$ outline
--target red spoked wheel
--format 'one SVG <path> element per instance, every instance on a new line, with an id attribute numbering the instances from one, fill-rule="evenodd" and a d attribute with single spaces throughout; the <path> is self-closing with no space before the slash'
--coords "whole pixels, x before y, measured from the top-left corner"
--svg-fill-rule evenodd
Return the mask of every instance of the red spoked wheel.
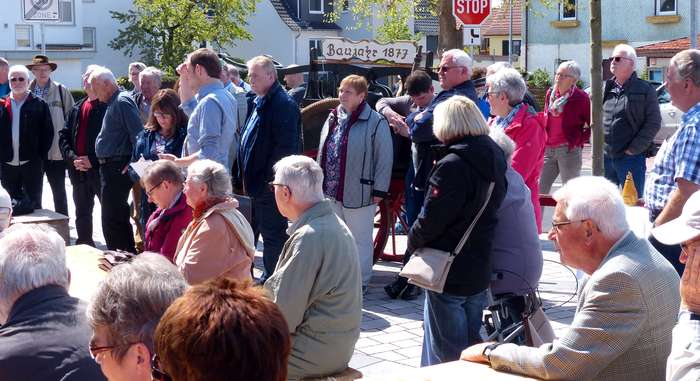
<path id="1" fill-rule="evenodd" d="M 384 261 L 390 261 L 403 262 L 404 249 L 401 245 L 397 243 L 397 234 L 395 228 L 395 223 L 397 219 L 407 233 L 409 228 L 404 218 L 402 213 L 404 201 L 404 179 L 392 179 L 390 184 L 389 193 L 389 197 L 383 200 L 379 203 L 374 222 L 375 229 L 373 258 L 375 263 L 380 259 Z"/>

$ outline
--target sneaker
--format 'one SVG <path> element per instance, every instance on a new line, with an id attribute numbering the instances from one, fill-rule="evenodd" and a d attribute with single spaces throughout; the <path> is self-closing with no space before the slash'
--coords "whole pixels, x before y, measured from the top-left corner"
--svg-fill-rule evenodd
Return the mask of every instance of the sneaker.
<path id="1" fill-rule="evenodd" d="M 384 289 L 387 295 L 392 299 L 397 299 L 404 291 L 408 285 L 406 277 L 397 276 L 395 280 L 391 283 L 385 286 Z"/>

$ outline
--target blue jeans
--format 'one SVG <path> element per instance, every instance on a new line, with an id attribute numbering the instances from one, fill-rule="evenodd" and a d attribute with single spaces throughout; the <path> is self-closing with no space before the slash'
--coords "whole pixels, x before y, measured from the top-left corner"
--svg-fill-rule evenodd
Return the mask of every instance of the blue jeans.
<path id="1" fill-rule="evenodd" d="M 411 162 L 405 176 L 404 200 L 405 214 L 407 224 L 409 229 L 411 228 L 421 210 L 424 199 L 424 192 L 418 190 L 413 187 L 413 183 L 415 176 L 415 172 L 412 161 Z"/>
<path id="2" fill-rule="evenodd" d="M 623 157 L 615 158 L 610 158 L 608 155 L 604 155 L 604 174 L 607 179 L 619 186 L 623 186 L 626 178 L 627 172 L 630 171 L 632 175 L 637 192 L 640 198 L 643 196 L 644 190 L 646 166 L 646 159 L 644 154 L 630 155 L 624 155 Z"/>
<path id="3" fill-rule="evenodd" d="M 487 289 L 471 296 L 458 296 L 444 293 L 440 294 L 430 291 L 426 291 L 424 314 L 424 336 L 421 360 L 421 367 L 434 365 L 459 359 L 462 350 L 472 345 L 482 342 L 480 331 L 482 324 L 482 315 L 487 302 Z"/>

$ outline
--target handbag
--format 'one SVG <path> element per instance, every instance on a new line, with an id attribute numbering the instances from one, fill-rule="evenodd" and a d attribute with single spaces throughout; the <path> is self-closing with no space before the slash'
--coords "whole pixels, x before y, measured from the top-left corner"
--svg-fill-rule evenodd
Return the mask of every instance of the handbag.
<path id="1" fill-rule="evenodd" d="M 485 201 L 467 229 L 456 247 L 452 252 L 426 247 L 416 249 L 412 254 L 410 259 L 404 266 L 399 275 L 407 278 L 409 283 L 437 293 L 442 293 L 446 282 L 446 279 L 455 256 L 461 251 L 475 225 L 478 221 L 490 200 L 495 184 L 496 183 L 490 182 Z"/>

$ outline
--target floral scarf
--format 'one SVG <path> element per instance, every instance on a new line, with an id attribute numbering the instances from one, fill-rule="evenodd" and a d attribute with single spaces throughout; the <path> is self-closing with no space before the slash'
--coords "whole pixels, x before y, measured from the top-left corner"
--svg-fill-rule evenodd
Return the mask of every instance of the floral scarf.
<path id="1" fill-rule="evenodd" d="M 557 117 L 563 112 L 564 105 L 566 104 L 570 96 L 573 94 L 575 86 L 572 86 L 570 90 L 566 94 L 562 95 L 559 93 L 558 89 L 554 88 L 550 91 L 549 108 L 549 112 L 552 116 Z"/>

